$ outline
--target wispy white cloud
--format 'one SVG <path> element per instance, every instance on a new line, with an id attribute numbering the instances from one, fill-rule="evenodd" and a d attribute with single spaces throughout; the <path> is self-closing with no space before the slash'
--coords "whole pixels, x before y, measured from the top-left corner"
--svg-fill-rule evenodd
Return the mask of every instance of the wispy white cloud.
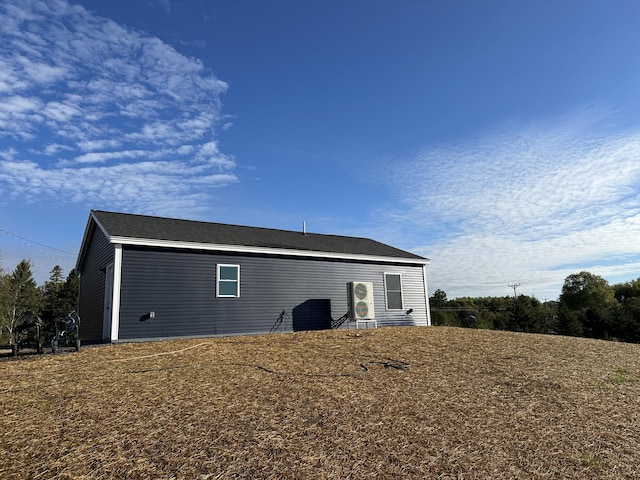
<path id="1" fill-rule="evenodd" d="M 42 151 L 44 154 L 49 155 L 57 155 L 59 152 L 73 150 L 72 148 L 66 145 L 62 145 L 57 143 L 51 143 L 53 144 L 46 145 Z"/>
<path id="2" fill-rule="evenodd" d="M 122 159 L 145 158 L 154 157 L 162 152 L 151 152 L 144 150 L 127 150 L 125 151 L 93 152 L 83 154 L 75 158 L 75 162 L 80 163 L 103 163 L 110 160 L 117 159 Z"/>
<path id="3" fill-rule="evenodd" d="M 77 143 L 77 147 L 84 152 L 90 152 L 107 149 L 120 147 L 121 143 L 119 139 L 114 138 L 112 139 L 105 139 L 95 140 L 89 139 L 85 141 L 81 141 Z"/>
<path id="4" fill-rule="evenodd" d="M 14 160 L 15 157 L 18 152 L 12 147 L 11 147 L 6 150 L 2 151 L 0 151 L 0 158 L 5 160 L 10 161 Z"/>
<path id="5" fill-rule="evenodd" d="M 80 116 L 81 112 L 76 105 L 66 102 L 50 101 L 44 108 L 43 115 L 54 122 L 54 124 L 71 121 L 73 116 Z"/>
<path id="6" fill-rule="evenodd" d="M 183 55 L 159 39 L 124 27 L 62 0 L 6 0 L 0 6 L 0 136 L 13 153 L 3 156 L 0 165 L 0 187 L 11 197 L 22 197 L 33 202 L 62 197 L 93 207 L 97 202 L 104 207 L 167 214 L 179 207 L 192 210 L 198 202 L 207 203 L 212 188 L 236 182 L 235 161 L 217 149 L 216 136 L 222 120 L 220 96 L 228 87 L 198 60 Z M 168 11 L 170 2 L 159 2 Z M 75 194 L 68 195 L 70 185 Z"/>
<path id="7" fill-rule="evenodd" d="M 433 259 L 430 281 L 433 288 L 442 288 L 451 296 L 478 294 L 508 295 L 507 283 L 522 282 L 523 293 L 556 297 L 565 276 L 583 268 L 599 274 L 610 272 L 631 278 L 639 277 L 640 239 L 640 130 L 616 129 L 606 125 L 599 110 L 593 107 L 557 122 L 489 134 L 464 143 L 426 150 L 392 173 L 396 191 L 402 191 L 403 214 L 395 220 L 412 225 L 412 231 L 418 230 L 425 240 L 414 248 Z"/>
<path id="8" fill-rule="evenodd" d="M 127 211 L 135 210 L 152 214 L 175 215 L 179 216 L 185 212 L 196 214 L 205 212 L 210 189 L 225 186 L 233 183 L 237 180 L 232 173 L 221 172 L 203 175 L 200 168 L 181 161 L 144 161 L 132 163 L 122 163 L 112 166 L 87 166 L 79 168 L 71 168 L 43 169 L 37 162 L 0 160 L 0 182 L 10 187 L 12 197 L 21 199 L 25 202 L 35 202 L 42 201 L 43 192 L 51 191 L 60 193 L 59 203 L 71 202 L 89 205 L 93 208 L 112 208 Z"/>
<path id="9" fill-rule="evenodd" d="M 8 119 L 10 119 L 12 115 L 19 115 L 28 112 L 32 112 L 40 108 L 42 103 L 39 99 L 19 96 L 6 96 L 0 108 L 0 112 Z"/>

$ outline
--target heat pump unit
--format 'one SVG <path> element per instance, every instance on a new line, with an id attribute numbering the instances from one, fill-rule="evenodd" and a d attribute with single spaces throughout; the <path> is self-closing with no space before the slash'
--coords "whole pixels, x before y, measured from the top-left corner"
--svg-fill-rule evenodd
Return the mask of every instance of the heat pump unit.
<path id="1" fill-rule="evenodd" d="M 353 320 L 371 320 L 375 319 L 375 315 L 373 289 L 373 283 L 369 282 L 365 282 L 353 281 L 348 284 L 349 306 L 349 317 Z"/>

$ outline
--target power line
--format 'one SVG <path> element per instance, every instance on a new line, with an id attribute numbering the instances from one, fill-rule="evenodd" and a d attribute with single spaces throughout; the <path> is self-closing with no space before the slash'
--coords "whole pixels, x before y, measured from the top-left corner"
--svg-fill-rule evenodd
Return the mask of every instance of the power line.
<path id="1" fill-rule="evenodd" d="M 46 248 L 70 255 L 76 256 L 76 253 L 74 253 L 63 250 L 43 244 L 34 241 L 0 228 L 0 232 L 1 232 L 22 242 L 33 248 L 31 244 L 36 245 L 40 247 Z M 43 253 L 50 256 L 47 252 L 41 251 Z"/>

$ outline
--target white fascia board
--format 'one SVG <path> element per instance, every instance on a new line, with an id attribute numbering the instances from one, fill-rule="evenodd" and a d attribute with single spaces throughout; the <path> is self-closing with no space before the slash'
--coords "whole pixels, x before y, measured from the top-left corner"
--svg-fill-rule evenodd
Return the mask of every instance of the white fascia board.
<path id="1" fill-rule="evenodd" d="M 80 272 L 81 263 L 84 257 L 85 248 L 88 243 L 88 239 L 90 234 L 90 228 L 91 222 L 89 221 L 85 227 L 85 231 L 84 232 L 82 241 L 78 253 L 75 266 L 76 272 Z"/>
<path id="2" fill-rule="evenodd" d="M 76 262 L 76 271 L 80 272 L 80 268 L 85 254 L 85 250 L 89 243 L 89 237 L 92 233 L 96 225 L 101 230 L 106 238 L 110 238 L 109 234 L 96 217 L 93 211 L 91 211 L 89 219 L 86 226 Z"/>
<path id="3" fill-rule="evenodd" d="M 126 245 L 171 248 L 226 252 L 254 254 L 279 255 L 284 255 L 302 257 L 354 260 L 421 265 L 431 264 L 429 259 L 414 259 L 398 257 L 392 257 L 368 255 L 364 254 L 343 254 L 339 253 L 304 250 L 280 248 L 217 244 L 162 240 L 112 236 L 110 239 L 111 243 Z"/>
<path id="4" fill-rule="evenodd" d="M 97 226 L 98 226 L 105 236 L 106 237 L 111 239 L 111 238 L 108 232 L 100 222 L 93 211 L 92 210 L 91 216 Z M 111 241 L 111 243 L 117 243 L 112 241 Z"/>

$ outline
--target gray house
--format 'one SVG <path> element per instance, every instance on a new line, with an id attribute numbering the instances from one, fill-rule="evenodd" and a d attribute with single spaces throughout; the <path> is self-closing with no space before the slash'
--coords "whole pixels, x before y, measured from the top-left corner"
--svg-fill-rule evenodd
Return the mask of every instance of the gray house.
<path id="1" fill-rule="evenodd" d="M 80 274 L 79 313 L 82 319 L 81 334 L 84 341 L 122 341 L 149 339 L 262 333 L 333 328 L 372 328 L 377 326 L 430 325 L 426 269 L 428 259 L 369 239 L 155 217 L 91 210 L 78 258 L 76 270 Z"/>

